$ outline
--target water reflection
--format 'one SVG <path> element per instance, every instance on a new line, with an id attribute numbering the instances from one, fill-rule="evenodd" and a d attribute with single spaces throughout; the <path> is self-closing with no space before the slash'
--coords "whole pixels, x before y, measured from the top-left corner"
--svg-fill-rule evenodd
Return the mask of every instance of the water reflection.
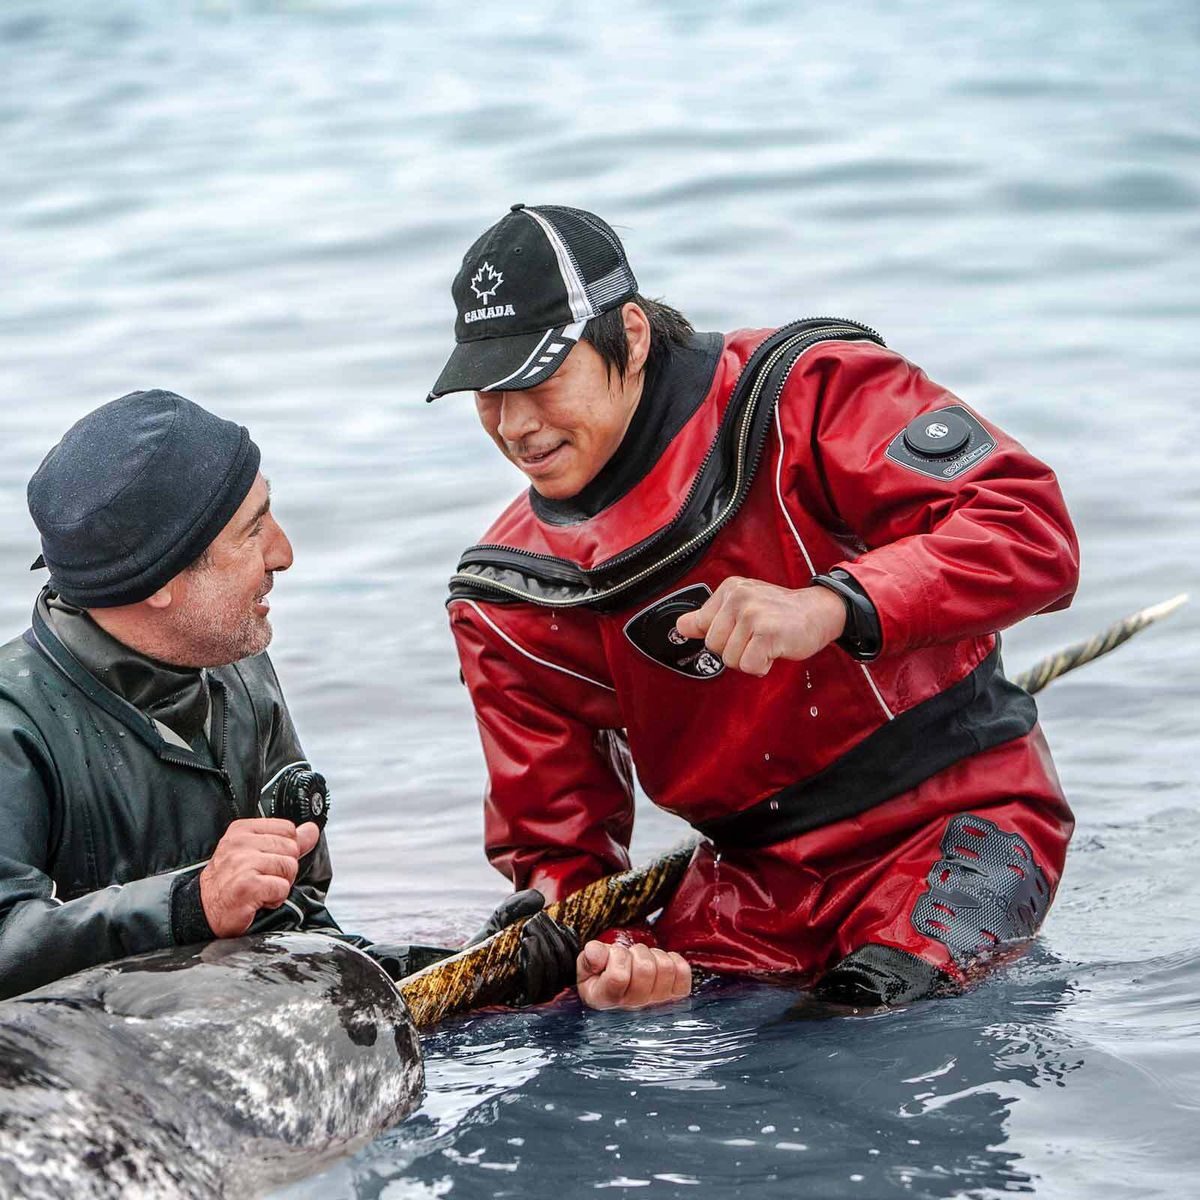
<path id="1" fill-rule="evenodd" d="M 721 1196 L 905 1196 L 946 1197 L 1031 1189 L 1039 1182 L 1010 1141 L 1008 1125 L 1014 1107 L 1049 1087 L 1066 1088 L 1084 1060 L 1057 1020 L 1075 996 L 1066 966 L 1041 949 L 969 995 L 865 1016 L 797 1021 L 790 1016 L 797 997 L 790 989 L 758 983 L 709 984 L 681 1010 L 642 1014 L 592 1014 L 567 1001 L 536 1013 L 486 1014 L 440 1032 L 428 1042 L 427 1070 L 432 1103 L 414 1120 L 349 1164 L 289 1196 L 374 1196 L 382 1183 L 434 1189 L 452 1162 L 454 1196 L 573 1195 L 595 1189 L 648 1189 L 651 1195 L 685 1195 L 699 1183 Z"/>

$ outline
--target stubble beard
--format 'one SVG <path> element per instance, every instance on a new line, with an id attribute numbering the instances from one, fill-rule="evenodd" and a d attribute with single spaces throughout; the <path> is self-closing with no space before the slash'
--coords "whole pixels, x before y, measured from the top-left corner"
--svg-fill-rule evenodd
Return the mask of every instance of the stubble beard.
<path id="1" fill-rule="evenodd" d="M 202 568 L 195 579 L 187 607 L 177 613 L 171 640 L 173 657 L 167 660 L 194 667 L 218 667 L 261 653 L 270 645 L 273 633 L 269 618 L 254 612 L 254 601 L 247 605 L 242 597 L 233 597 L 216 586 L 220 579 L 214 575 L 207 578 Z M 260 601 L 272 584 L 270 575 L 255 598 Z"/>

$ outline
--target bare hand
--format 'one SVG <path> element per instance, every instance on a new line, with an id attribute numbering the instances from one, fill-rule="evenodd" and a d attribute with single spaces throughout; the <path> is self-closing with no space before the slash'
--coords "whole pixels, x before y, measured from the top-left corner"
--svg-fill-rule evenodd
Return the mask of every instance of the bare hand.
<path id="1" fill-rule="evenodd" d="M 680 617 L 675 625 L 680 634 L 689 638 L 703 637 L 708 650 L 720 655 L 727 666 L 755 676 L 765 676 L 776 659 L 805 660 L 835 641 L 844 631 L 847 613 L 841 597 L 820 585 L 793 590 L 755 579 L 732 577 L 725 579 L 701 608 Z"/>
<path id="2" fill-rule="evenodd" d="M 238 937 L 249 928 L 258 910 L 278 908 L 288 896 L 297 875 L 300 859 L 317 845 L 320 829 L 310 822 L 297 827 L 290 821 L 273 818 L 252 818 L 233 821 L 220 840 L 208 864 L 200 874 L 201 901 L 205 916 L 216 938 Z"/>
<path id="3" fill-rule="evenodd" d="M 681 999 L 689 995 L 691 988 L 691 968 L 681 955 L 637 943 L 631 946 L 590 941 L 585 946 L 577 961 L 577 986 L 582 1001 L 593 1009 L 634 1009 Z"/>

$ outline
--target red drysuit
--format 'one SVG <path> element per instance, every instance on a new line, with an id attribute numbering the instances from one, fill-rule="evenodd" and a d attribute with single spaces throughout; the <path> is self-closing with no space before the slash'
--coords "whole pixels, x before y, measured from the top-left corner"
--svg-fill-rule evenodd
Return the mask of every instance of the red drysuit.
<path id="1" fill-rule="evenodd" d="M 1035 931 L 1056 889 L 1073 823 L 1028 697 L 1002 676 L 996 632 L 1036 612 L 1066 607 L 1076 586 L 1079 548 L 1055 478 L 1050 469 L 861 326 L 825 320 L 713 339 L 708 359 L 691 358 L 686 418 L 626 492 L 592 516 L 550 511 L 536 496 L 521 495 L 464 557 L 452 584 L 449 614 L 489 764 L 485 840 L 490 860 L 519 887 L 539 887 L 551 900 L 625 865 L 634 812 L 628 759 L 650 798 L 706 834 L 687 877 L 653 929 L 658 943 L 711 970 L 793 970 L 814 977 L 865 944 L 895 947 L 958 979 L 980 951 Z M 674 620 L 734 574 L 799 589 L 839 566 L 850 574 L 875 606 L 882 635 L 880 656 L 864 663 L 834 644 L 806 662 L 777 661 L 764 679 L 740 674 L 674 632 Z M 669 369 L 640 403 L 682 388 Z"/>

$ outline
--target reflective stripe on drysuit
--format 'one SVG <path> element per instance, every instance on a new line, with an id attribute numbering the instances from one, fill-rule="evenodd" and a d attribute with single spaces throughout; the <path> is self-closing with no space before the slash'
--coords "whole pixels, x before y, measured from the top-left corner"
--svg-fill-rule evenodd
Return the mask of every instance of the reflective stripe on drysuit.
<path id="1" fill-rule="evenodd" d="M 981 422 L 996 447 L 953 479 L 911 469 L 886 454 L 889 446 L 916 416 L 965 405 L 900 356 L 866 340 L 830 340 L 806 348 L 783 384 L 761 460 L 741 509 L 682 573 L 664 575 L 656 595 L 624 607 L 553 607 L 480 591 L 451 599 L 451 622 L 487 757 L 486 841 L 489 858 L 520 888 L 536 886 L 553 898 L 625 865 L 634 812 L 626 752 L 653 801 L 710 832 L 732 815 L 784 796 L 800 818 L 798 835 L 772 844 L 725 847 L 719 872 L 707 847 L 656 928 L 664 943 L 715 969 L 821 970 L 845 951 L 845 938 L 881 939 L 951 966 L 957 962 L 944 944 L 918 935 L 904 906 L 934 865 L 946 820 L 956 812 L 996 811 L 999 824 L 1028 840 L 1052 892 L 1072 823 L 1026 698 L 982 696 L 1012 710 L 1008 725 L 954 710 L 923 724 L 913 721 L 993 670 L 997 631 L 1031 614 L 1068 605 L 1077 579 L 1077 543 L 1053 473 L 996 426 Z M 834 645 L 802 664 L 779 660 L 762 680 L 732 671 L 697 679 L 652 660 L 625 635 L 626 623 L 661 597 L 737 575 L 799 589 L 836 566 L 851 572 L 878 610 L 883 637 L 882 657 L 863 665 Z M 598 514 L 563 525 L 539 519 L 525 495 L 511 505 L 482 540 L 595 568 L 654 534 L 674 515 L 713 439 L 744 362 L 766 334 L 757 330 L 727 337 L 703 401 L 640 482 Z M 842 818 L 829 779 L 865 796 L 871 808 Z M 888 790 L 894 763 L 903 763 L 904 791 Z M 949 745 L 952 752 L 929 775 L 922 772 Z M 904 897 L 894 912 L 880 897 Z M 848 870 L 857 881 L 835 888 Z"/>

